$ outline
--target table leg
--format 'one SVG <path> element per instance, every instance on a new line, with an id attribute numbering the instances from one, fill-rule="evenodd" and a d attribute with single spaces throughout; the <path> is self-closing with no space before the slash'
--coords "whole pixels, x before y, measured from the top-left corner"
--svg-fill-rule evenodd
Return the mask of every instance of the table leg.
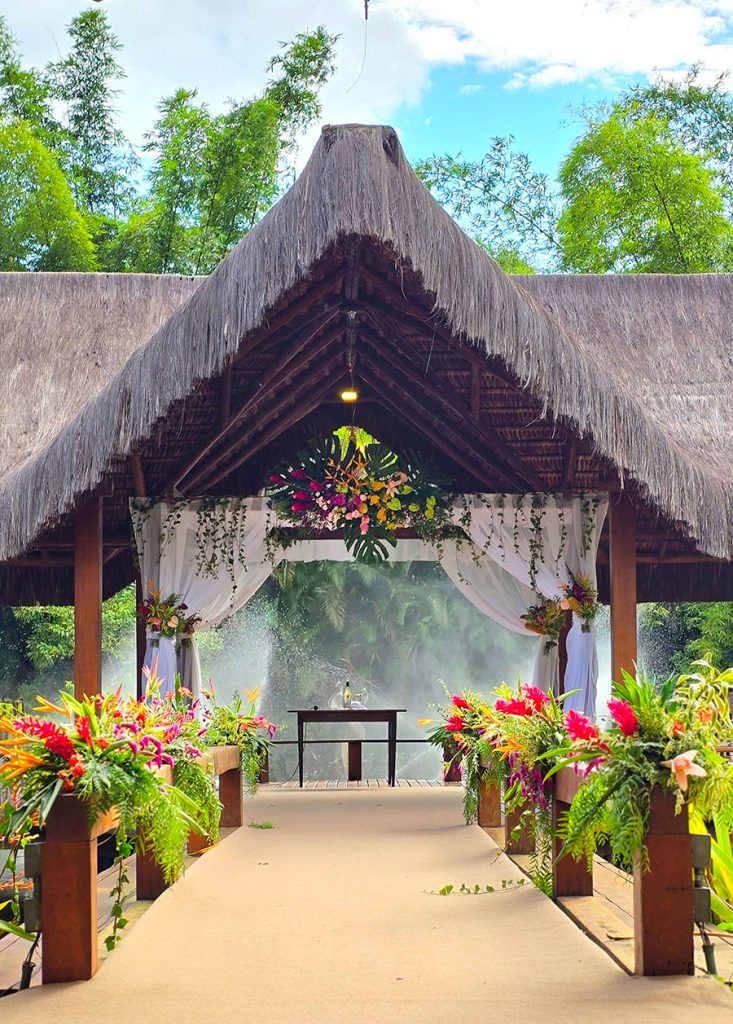
<path id="1" fill-rule="evenodd" d="M 388 721 L 388 783 L 390 787 L 395 787 L 396 765 L 396 715 Z"/>
<path id="2" fill-rule="evenodd" d="M 299 780 L 300 788 L 303 788 L 304 782 L 304 725 L 300 716 L 298 716 L 298 760 Z"/>

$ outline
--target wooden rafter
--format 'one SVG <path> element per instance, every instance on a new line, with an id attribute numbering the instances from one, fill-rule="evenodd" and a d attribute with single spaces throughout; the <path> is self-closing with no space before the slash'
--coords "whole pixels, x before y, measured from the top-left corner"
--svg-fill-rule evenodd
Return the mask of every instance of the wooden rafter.
<path id="1" fill-rule="evenodd" d="M 453 389 L 443 384 L 439 387 L 427 378 L 416 372 L 408 361 L 401 358 L 387 348 L 378 337 L 367 329 L 362 328 L 362 337 L 385 361 L 390 367 L 417 389 L 421 390 L 432 404 L 443 408 L 447 416 L 454 417 L 457 412 L 465 411 L 470 414 L 463 397 Z M 471 419 L 471 427 L 479 441 L 493 452 L 496 459 L 497 469 L 503 477 L 521 490 L 539 491 L 544 489 L 542 483 L 534 472 L 513 452 L 502 438 L 489 426 Z M 465 438 L 466 442 L 475 451 L 481 450 L 471 438 Z"/>
<path id="2" fill-rule="evenodd" d="M 343 325 L 339 324 L 328 330 L 313 344 L 315 338 L 341 315 L 338 310 L 332 309 L 315 320 L 306 332 L 297 337 L 291 344 L 271 365 L 257 383 L 255 388 L 223 426 L 216 430 L 202 446 L 188 456 L 185 462 L 177 471 L 164 493 L 172 491 L 174 487 L 181 487 L 197 466 L 216 448 L 222 444 L 259 403 L 291 377 L 305 367 L 343 333 Z M 228 453 L 224 452 L 210 460 L 207 468 L 212 468 L 225 459 Z"/>

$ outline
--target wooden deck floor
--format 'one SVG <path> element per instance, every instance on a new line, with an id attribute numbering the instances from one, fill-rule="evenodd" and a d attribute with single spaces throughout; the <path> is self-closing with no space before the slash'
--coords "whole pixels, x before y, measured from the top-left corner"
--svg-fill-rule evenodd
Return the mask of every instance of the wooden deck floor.
<path id="1" fill-rule="evenodd" d="M 360 789 L 389 788 L 386 779 L 366 779 L 357 781 L 342 780 L 306 780 L 302 789 L 313 790 L 336 789 Z M 413 780 L 397 779 L 396 788 L 443 788 L 444 784 L 441 780 Z M 272 782 L 265 784 L 261 787 L 263 792 L 279 790 L 296 790 L 301 789 L 297 780 L 288 780 L 283 782 Z"/>

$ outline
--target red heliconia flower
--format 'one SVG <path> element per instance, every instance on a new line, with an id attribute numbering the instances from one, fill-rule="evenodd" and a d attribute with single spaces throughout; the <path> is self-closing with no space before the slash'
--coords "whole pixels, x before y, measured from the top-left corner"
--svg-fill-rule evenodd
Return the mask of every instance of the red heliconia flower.
<path id="1" fill-rule="evenodd" d="M 495 703 L 496 710 L 507 714 L 518 716 L 530 716 L 533 711 L 533 707 L 527 700 L 515 698 L 508 700 L 499 697 Z"/>
<path id="2" fill-rule="evenodd" d="M 613 718 L 623 735 L 630 736 L 634 734 L 638 728 L 638 720 L 635 712 L 633 708 L 627 701 L 615 698 L 608 700 L 608 708 Z"/>
<path id="3" fill-rule="evenodd" d="M 473 711 L 473 707 L 464 699 L 457 695 L 452 695 L 451 700 L 452 704 L 456 707 L 464 710 Z"/>
<path id="4" fill-rule="evenodd" d="M 273 483 L 283 484 L 287 483 L 286 478 L 281 475 L 274 474 L 270 476 L 270 481 Z"/>
<path id="5" fill-rule="evenodd" d="M 460 732 L 463 728 L 465 724 L 459 715 L 455 715 L 448 718 L 445 727 L 446 731 L 456 732 Z"/>
<path id="6" fill-rule="evenodd" d="M 521 687 L 525 700 L 531 704 L 535 711 L 539 711 L 545 703 L 549 702 L 549 696 L 545 691 L 538 687 L 524 683 Z"/>
<path id="7" fill-rule="evenodd" d="M 13 724 L 27 734 L 32 735 L 41 740 L 50 752 L 69 761 L 75 756 L 75 749 L 71 740 L 61 727 L 55 723 L 32 718 L 26 718 L 17 721 Z"/>
<path id="8" fill-rule="evenodd" d="M 293 494 L 293 498 L 297 501 L 310 501 L 310 493 L 303 491 L 294 491 Z"/>
<path id="9" fill-rule="evenodd" d="M 565 729 L 572 740 L 593 740 L 599 738 L 599 731 L 597 726 L 591 720 L 581 713 L 574 710 L 569 710 L 565 716 L 564 721 Z"/>
<path id="10" fill-rule="evenodd" d="M 293 469 L 291 472 L 291 476 L 296 479 L 307 479 L 307 475 L 304 470 L 300 469 Z"/>
<path id="11" fill-rule="evenodd" d="M 93 744 L 91 730 L 91 725 L 89 717 L 85 715 L 78 718 L 76 722 L 76 729 L 79 736 L 90 748 Z"/>
<path id="12" fill-rule="evenodd" d="M 291 511 L 296 512 L 300 512 L 307 511 L 311 505 L 300 502 L 293 502 L 291 506 Z"/>

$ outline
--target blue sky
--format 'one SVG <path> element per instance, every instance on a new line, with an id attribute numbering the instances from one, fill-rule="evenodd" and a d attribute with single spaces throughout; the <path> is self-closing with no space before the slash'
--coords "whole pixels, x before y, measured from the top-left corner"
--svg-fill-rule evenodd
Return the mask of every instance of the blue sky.
<path id="1" fill-rule="evenodd" d="M 370 0 L 366 62 L 359 77 L 364 48 L 363 0 L 103 0 L 103 7 L 124 46 L 123 60 L 129 74 L 118 102 L 122 126 L 137 145 L 154 118 L 156 101 L 179 86 L 196 87 L 213 108 L 221 108 L 229 96 L 250 96 L 264 86 L 264 66 L 281 41 L 322 22 L 338 36 L 338 72 L 323 93 L 323 122 L 362 121 L 394 124 L 411 159 L 446 150 L 479 157 L 492 136 L 514 133 L 519 148 L 529 151 L 537 168 L 552 174 L 577 132 L 568 108 L 616 93 L 622 85 L 658 74 L 681 75 L 690 64 L 702 62 L 710 75 L 733 68 L 733 0 L 513 0 L 508 6 L 504 0 Z M 86 0 L 0 0 L 0 6 L 30 63 L 38 65 L 56 58 L 65 47 L 64 26 L 81 9 L 98 6 Z M 300 164 L 305 160 L 319 131 L 315 126 L 301 142 Z"/>

